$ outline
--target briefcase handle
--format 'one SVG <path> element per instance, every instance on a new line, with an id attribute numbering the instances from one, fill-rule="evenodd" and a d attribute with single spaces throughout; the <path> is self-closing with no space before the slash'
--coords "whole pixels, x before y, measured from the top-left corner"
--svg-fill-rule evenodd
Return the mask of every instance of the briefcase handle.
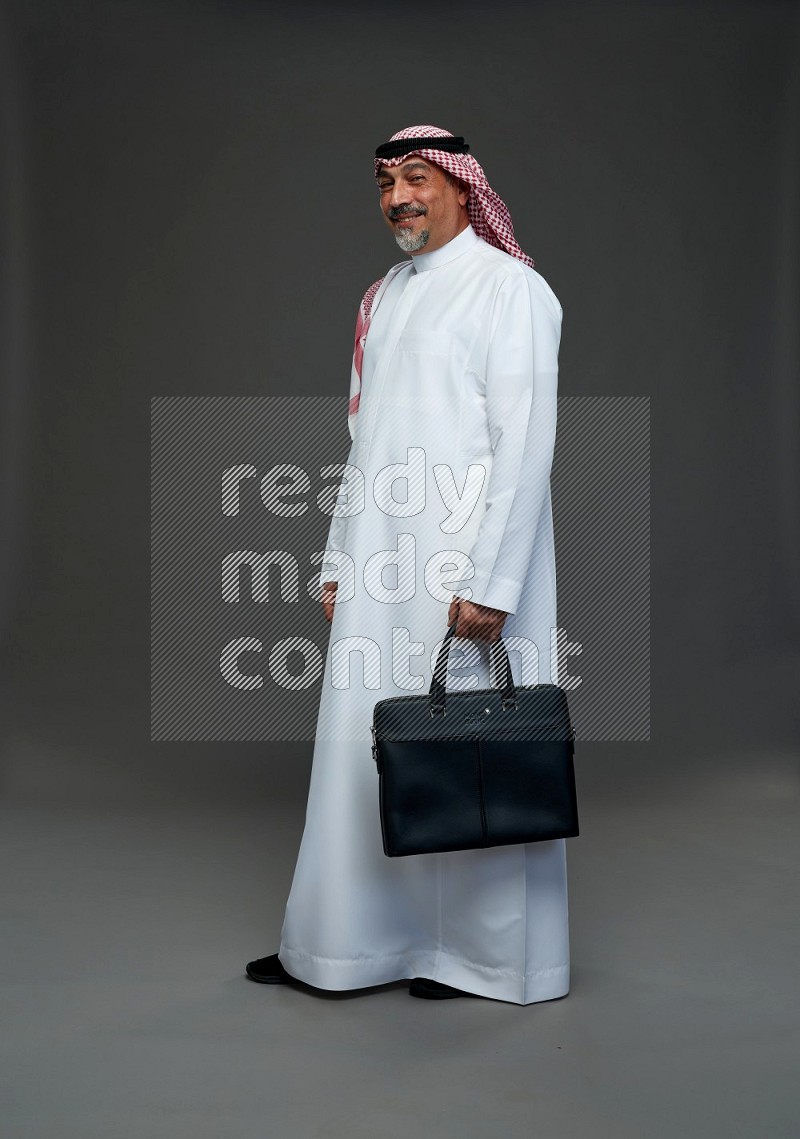
<path id="1" fill-rule="evenodd" d="M 430 715 L 446 714 L 446 692 L 445 683 L 451 642 L 455 632 L 457 622 L 457 618 L 448 629 L 438 655 L 429 692 L 430 698 Z M 501 702 L 503 710 L 510 706 L 517 708 L 517 698 L 506 647 L 501 637 L 489 645 L 491 658 L 496 661 L 498 654 L 505 667 L 505 682 L 502 689 Z"/>

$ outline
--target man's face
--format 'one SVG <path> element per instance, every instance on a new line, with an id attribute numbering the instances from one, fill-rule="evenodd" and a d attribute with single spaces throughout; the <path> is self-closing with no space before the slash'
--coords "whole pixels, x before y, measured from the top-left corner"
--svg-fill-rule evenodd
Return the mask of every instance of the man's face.
<path id="1" fill-rule="evenodd" d="M 469 224 L 466 206 L 469 190 L 448 179 L 441 167 L 426 161 L 419 156 L 410 156 L 406 162 L 393 167 L 381 166 L 377 181 L 383 215 L 393 232 L 398 245 L 406 252 L 413 253 L 437 249 L 448 242 Z"/>

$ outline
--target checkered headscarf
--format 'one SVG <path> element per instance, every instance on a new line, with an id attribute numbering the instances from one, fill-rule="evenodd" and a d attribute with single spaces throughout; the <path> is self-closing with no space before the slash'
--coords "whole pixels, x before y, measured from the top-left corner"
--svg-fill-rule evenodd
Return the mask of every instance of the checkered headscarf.
<path id="1" fill-rule="evenodd" d="M 482 167 L 472 155 L 422 146 L 393 157 L 376 157 L 374 161 L 376 179 L 382 166 L 392 167 L 404 163 L 412 155 L 419 155 L 440 167 L 470 187 L 467 209 L 471 224 L 476 233 L 490 244 L 505 251 L 530 267 L 534 267 L 534 261 L 522 251 L 515 239 L 513 225 L 508 209 L 503 201 L 489 185 Z M 420 125 L 407 128 L 391 136 L 390 143 L 406 139 L 443 138 L 456 138 L 450 132 L 430 125 Z"/>
<path id="2" fill-rule="evenodd" d="M 420 140 L 419 146 L 392 157 L 375 157 L 374 164 L 376 179 L 382 166 L 392 167 L 404 163 L 412 155 L 420 155 L 469 186 L 470 191 L 467 203 L 469 220 L 476 233 L 488 243 L 506 252 L 530 267 L 534 266 L 534 260 L 522 251 L 515 239 L 512 221 L 507 206 L 490 186 L 481 166 L 472 155 L 425 145 L 420 141 L 427 138 L 450 139 L 462 144 L 458 150 L 467 151 L 469 147 L 446 130 L 430 125 L 415 125 L 391 135 L 390 143 L 409 139 Z M 351 436 L 354 436 L 354 425 L 360 401 L 361 371 L 367 332 L 370 324 L 373 301 L 384 279 L 382 278 L 372 284 L 363 297 L 358 312 L 351 378 L 348 420 Z"/>

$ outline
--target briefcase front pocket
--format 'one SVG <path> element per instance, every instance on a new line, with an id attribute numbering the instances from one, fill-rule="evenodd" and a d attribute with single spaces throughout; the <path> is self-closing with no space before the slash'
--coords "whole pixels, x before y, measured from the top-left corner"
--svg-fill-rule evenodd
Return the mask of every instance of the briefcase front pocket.
<path id="1" fill-rule="evenodd" d="M 481 766 L 481 794 L 486 822 L 486 845 L 510 844 L 577 836 L 579 832 L 571 741 L 551 740 L 526 741 L 493 739 L 482 751 Z"/>
<path id="2" fill-rule="evenodd" d="M 579 834 L 571 740 L 475 739 L 427 739 L 396 741 L 385 739 L 380 744 L 380 818 L 385 855 L 392 856 L 460 850 L 572 837 Z"/>
<path id="3" fill-rule="evenodd" d="M 482 815 L 480 789 L 478 740 L 445 740 L 428 739 L 398 742 L 386 739 L 380 745 L 380 813 L 384 850 L 390 856 L 473 848 L 485 845 L 485 821 Z"/>

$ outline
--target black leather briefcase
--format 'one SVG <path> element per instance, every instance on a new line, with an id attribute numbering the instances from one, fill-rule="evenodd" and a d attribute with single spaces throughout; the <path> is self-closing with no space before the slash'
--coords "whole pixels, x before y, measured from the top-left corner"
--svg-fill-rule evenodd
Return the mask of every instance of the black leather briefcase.
<path id="1" fill-rule="evenodd" d="M 450 646 L 456 625 L 454 621 L 444 638 L 428 694 L 383 699 L 375 703 L 372 723 L 373 751 L 379 774 L 379 804 L 384 852 L 389 857 L 497 846 L 578 836 L 579 832 L 573 760 L 574 738 L 565 691 L 556 685 L 514 686 L 507 650 L 501 638 L 490 646 L 492 665 L 505 680 L 501 688 L 445 692 L 445 683 Z"/>

